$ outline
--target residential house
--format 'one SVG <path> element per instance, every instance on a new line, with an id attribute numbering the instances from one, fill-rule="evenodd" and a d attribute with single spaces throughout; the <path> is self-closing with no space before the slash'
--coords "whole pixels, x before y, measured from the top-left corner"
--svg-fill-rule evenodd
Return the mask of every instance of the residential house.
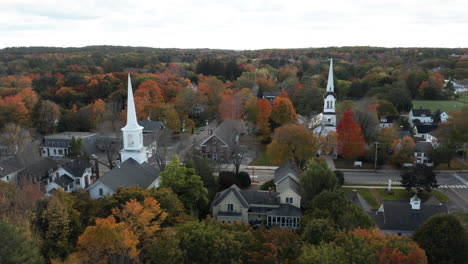
<path id="1" fill-rule="evenodd" d="M 66 162 L 69 161 L 64 159 L 62 160 L 56 160 L 49 158 L 44 159 L 40 160 L 29 165 L 23 170 L 18 174 L 18 178 L 30 182 L 37 184 L 40 190 L 45 192 L 45 189 L 51 177 L 53 172 L 57 170 L 62 162 Z"/>
<path id="2" fill-rule="evenodd" d="M 440 115 L 440 121 L 443 123 L 447 122 L 447 121 L 449 117 L 449 116 L 446 112 L 442 112 Z"/>
<path id="3" fill-rule="evenodd" d="M 415 150 L 414 154 L 416 158 L 415 162 L 419 164 L 423 164 L 427 166 L 434 166 L 433 161 L 431 160 L 429 156 L 433 149 L 432 143 L 424 141 L 419 141 L 421 142 L 416 142 Z"/>
<path id="4" fill-rule="evenodd" d="M 122 129 L 123 147 L 120 152 L 121 156 L 121 163 L 105 174 L 91 185 L 87 189 L 91 198 L 96 199 L 105 196 L 113 195 L 119 187 L 128 187 L 135 186 L 148 189 L 159 187 L 160 177 L 160 171 L 148 163 L 148 151 L 143 140 L 143 127 L 137 123 L 135 105 L 133 98 L 133 93 L 129 74 L 128 79 L 128 86 L 127 91 L 128 95 L 127 106 L 127 123 Z"/>
<path id="5" fill-rule="evenodd" d="M 92 169 L 92 165 L 88 162 L 82 159 L 74 159 L 62 165 L 58 166 L 57 170 L 51 173 L 49 180 L 49 182 L 46 187 L 46 193 L 49 193 L 54 190 L 61 189 L 67 192 L 73 192 L 80 189 L 84 189 L 88 187 L 91 183 Z"/>
<path id="6" fill-rule="evenodd" d="M 160 121 L 137 121 L 139 125 L 143 127 L 143 129 L 142 131 L 144 135 L 150 133 L 154 133 L 158 131 L 163 130 L 165 127 L 164 123 Z"/>
<path id="7" fill-rule="evenodd" d="M 399 116 L 382 116 L 379 118 L 380 122 L 379 127 L 381 128 L 388 127 L 392 127 L 394 126 L 394 122 L 399 120 Z"/>
<path id="8" fill-rule="evenodd" d="M 437 144 L 437 138 L 435 134 L 435 130 L 436 131 L 438 127 L 437 125 L 427 124 L 420 124 L 415 126 L 416 133 L 415 138 L 419 139 L 421 142 L 421 140 L 429 142 L 434 146 Z"/>
<path id="9" fill-rule="evenodd" d="M 272 105 L 275 99 L 279 94 L 279 92 L 277 91 L 266 91 L 264 92 L 263 93 L 262 98 L 269 100 L 269 101 Z"/>
<path id="10" fill-rule="evenodd" d="M 16 159 L 10 159 L 6 160 L 0 161 L 0 181 L 9 182 L 17 182 L 17 177 L 18 173 L 22 171 L 25 167 Z"/>
<path id="11" fill-rule="evenodd" d="M 439 201 L 433 196 L 425 202 L 422 202 L 420 198 L 415 195 L 409 201 L 395 200 L 392 201 L 384 200 L 381 206 L 376 213 L 370 214 L 377 224 L 380 230 L 390 234 L 399 234 L 410 235 L 425 221 L 429 218 L 437 214 L 443 213 L 447 213 L 447 207 Z"/>
<path id="12" fill-rule="evenodd" d="M 119 164 L 113 169 L 94 182 L 93 184 L 86 189 L 89 193 L 92 199 L 97 199 L 106 196 L 111 196 L 116 192 L 118 187 L 138 187 L 146 189 L 159 187 L 160 176 L 160 171 L 146 162 L 140 164 L 132 158 L 130 158 Z"/>
<path id="13" fill-rule="evenodd" d="M 88 154 L 92 154 L 96 152 L 96 146 L 97 134 L 93 133 L 83 132 L 63 132 L 61 133 L 45 136 L 43 146 L 41 152 L 41 156 L 44 157 L 63 158 L 67 156 L 69 152 L 69 146 L 72 138 L 81 139 L 83 148 Z"/>
<path id="14" fill-rule="evenodd" d="M 416 119 L 417 120 L 419 120 L 419 123 L 432 123 L 433 121 L 432 114 L 430 110 L 429 109 L 425 109 L 419 108 L 421 109 L 412 109 L 409 114 L 409 121 L 413 124 L 417 123 Z"/>
<path id="15" fill-rule="evenodd" d="M 216 129 L 215 131 L 209 130 L 207 137 L 201 140 L 201 143 L 197 144 L 198 145 L 197 149 L 200 156 L 216 161 L 223 162 L 229 161 L 232 152 L 234 148 L 239 147 L 239 138 L 241 131 L 242 125 L 240 120 L 226 120 L 221 123 Z"/>
<path id="16" fill-rule="evenodd" d="M 301 198 L 299 184 L 300 170 L 291 162 L 287 162 L 275 171 L 275 177 L 276 191 L 271 190 L 267 191 L 241 190 L 238 186 L 234 185 L 224 191 L 217 193 L 211 205 L 211 211 L 214 219 L 227 223 L 240 222 L 249 223 L 254 226 L 262 224 L 269 226 L 289 227 L 293 229 L 297 227 L 302 216 L 302 212 L 300 208 Z"/>

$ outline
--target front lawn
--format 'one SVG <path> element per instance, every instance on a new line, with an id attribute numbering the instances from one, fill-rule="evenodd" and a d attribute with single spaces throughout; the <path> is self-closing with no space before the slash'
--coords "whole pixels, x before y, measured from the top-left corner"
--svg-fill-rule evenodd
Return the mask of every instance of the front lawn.
<path id="1" fill-rule="evenodd" d="M 374 169 L 374 163 L 364 162 L 362 162 L 362 167 L 355 167 L 354 165 L 354 161 L 352 160 L 346 160 L 339 158 L 333 160 L 336 168 L 339 169 Z M 382 167 L 378 165 L 377 164 L 377 169 L 379 169 Z"/>
<path id="2" fill-rule="evenodd" d="M 452 159 L 450 165 L 451 165 L 449 168 L 447 163 L 442 163 L 437 165 L 434 169 L 437 170 L 467 170 L 468 168 L 468 166 L 464 164 L 457 159 Z"/>
<path id="3" fill-rule="evenodd" d="M 252 161 L 249 165 L 260 166 L 273 166 L 272 161 L 271 163 L 270 158 L 266 152 L 266 147 L 262 146 L 258 149 L 256 159 Z"/>
<path id="4" fill-rule="evenodd" d="M 370 188 L 349 188 L 345 186 L 343 186 L 345 192 L 348 193 L 355 189 L 369 204 L 373 209 L 378 209 L 380 205 L 380 204 L 372 193 Z"/>
<path id="5" fill-rule="evenodd" d="M 417 109 L 421 108 L 426 109 L 430 109 L 433 114 L 437 109 L 439 109 L 443 112 L 447 112 L 448 113 L 459 109 L 463 106 L 468 104 L 459 101 L 451 100 L 420 100 L 414 100 L 413 102 L 412 100 L 413 108 L 413 109 Z"/>
<path id="6" fill-rule="evenodd" d="M 386 190 L 387 189 L 376 189 L 376 190 L 383 200 L 408 200 L 415 194 L 405 191 L 407 190 L 401 189 L 393 189 L 393 194 L 388 194 Z M 446 202 L 450 200 L 450 198 L 443 193 L 437 190 L 434 190 L 429 193 L 428 192 L 424 192 L 418 196 L 424 201 L 428 199 L 432 196 L 435 196 L 438 200 L 442 202 Z"/>

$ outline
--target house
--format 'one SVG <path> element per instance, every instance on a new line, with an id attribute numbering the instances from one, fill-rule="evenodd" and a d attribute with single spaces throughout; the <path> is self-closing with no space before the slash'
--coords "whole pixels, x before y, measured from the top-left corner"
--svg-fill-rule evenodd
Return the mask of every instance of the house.
<path id="1" fill-rule="evenodd" d="M 62 165 L 59 165 L 57 169 L 53 172 L 51 174 L 46 187 L 46 193 L 49 193 L 54 190 L 61 189 L 67 192 L 73 192 L 80 189 L 84 189 L 88 187 L 91 183 L 92 169 L 92 165 L 85 160 L 81 159 L 74 159 Z"/>
<path id="2" fill-rule="evenodd" d="M 60 160 L 60 161 L 49 158 L 44 159 L 40 160 L 29 165 L 23 170 L 18 174 L 18 178 L 30 182 L 37 184 L 40 190 L 45 192 L 45 189 L 51 177 L 53 172 L 59 168 L 60 162 L 66 162 L 69 160 Z"/>
<path id="3" fill-rule="evenodd" d="M 0 181 L 9 182 L 17 182 L 17 177 L 18 173 L 22 171 L 25 167 L 16 159 L 10 159 L 6 160 L 0 161 Z"/>
<path id="4" fill-rule="evenodd" d="M 119 164 L 113 169 L 104 175 L 90 186 L 87 189 L 92 199 L 97 199 L 106 196 L 111 196 L 116 192 L 118 187 L 138 187 L 146 189 L 159 187 L 159 183 L 160 177 L 159 178 L 160 171 L 146 162 L 142 164 L 139 163 L 132 158 L 130 158 Z"/>
<path id="5" fill-rule="evenodd" d="M 399 234 L 410 235 L 425 221 L 432 216 L 442 213 L 447 213 L 447 207 L 439 201 L 433 196 L 425 202 L 423 202 L 416 194 L 409 201 L 395 200 L 392 201 L 384 200 L 381 206 L 376 213 L 370 214 L 377 224 L 380 230 L 390 234 Z"/>
<path id="6" fill-rule="evenodd" d="M 231 155 L 231 151 L 239 145 L 239 137 L 241 133 L 242 124 L 240 120 L 225 120 L 217 127 L 215 131 L 209 130 L 207 137 L 206 137 L 200 141 L 201 143 L 197 144 L 198 152 L 200 156 L 216 161 L 223 162 L 229 161 Z"/>
<path id="7" fill-rule="evenodd" d="M 275 99 L 279 94 L 279 92 L 277 91 L 266 91 L 264 92 L 263 93 L 262 98 L 269 100 L 270 104 L 274 104 L 273 103 Z"/>
<path id="8" fill-rule="evenodd" d="M 399 120 L 399 116 L 382 116 L 379 118 L 380 122 L 379 127 L 381 128 L 388 127 L 392 127 L 394 126 L 394 122 Z"/>
<path id="9" fill-rule="evenodd" d="M 96 199 L 105 196 L 113 195 L 119 187 L 128 187 L 135 186 L 148 189 L 159 187 L 160 177 L 160 171 L 148 163 L 148 151 L 143 140 L 143 127 L 137 123 L 135 105 L 133 98 L 133 93 L 129 74 L 128 80 L 127 123 L 122 129 L 123 147 L 120 152 L 121 156 L 121 163 L 105 174 L 86 189 L 89 193 L 91 198 Z"/>
<path id="10" fill-rule="evenodd" d="M 420 124 L 415 126 L 416 133 L 415 138 L 429 142 L 434 146 L 437 144 L 437 138 L 435 135 L 436 130 L 438 129 L 438 125 L 426 124 Z"/>
<path id="11" fill-rule="evenodd" d="M 432 114 L 430 110 L 429 109 L 425 109 L 419 108 L 421 109 L 412 109 L 409 114 L 409 121 L 413 124 L 418 123 L 417 119 L 418 121 L 419 119 L 419 123 L 432 123 L 433 121 Z"/>
<path id="12" fill-rule="evenodd" d="M 68 155 L 70 142 L 71 142 L 72 138 L 81 139 L 83 148 L 88 154 L 92 154 L 96 152 L 96 145 L 97 135 L 96 133 L 80 132 L 63 132 L 61 133 L 45 136 L 43 146 L 40 154 L 43 157 L 64 158 Z"/>
<path id="13" fill-rule="evenodd" d="M 415 150 L 414 154 L 416 158 L 416 163 L 420 164 L 424 164 L 427 166 L 434 166 L 433 162 L 428 155 L 432 152 L 433 148 L 433 147 L 432 143 L 424 141 L 421 141 L 416 143 Z"/>
<path id="14" fill-rule="evenodd" d="M 443 123 L 447 122 L 447 121 L 449 117 L 449 116 L 446 112 L 442 112 L 440 115 L 440 121 Z"/>
<path id="15" fill-rule="evenodd" d="M 275 182 L 277 188 L 276 192 L 271 190 L 267 191 L 241 190 L 238 186 L 234 185 L 223 191 L 216 194 L 211 205 L 211 210 L 213 218 L 224 223 L 242 222 L 254 225 L 264 224 L 268 226 L 274 226 L 296 228 L 302 215 L 300 207 L 301 198 L 299 184 L 300 170 L 294 166 L 292 162 L 287 162 L 275 171 Z"/>

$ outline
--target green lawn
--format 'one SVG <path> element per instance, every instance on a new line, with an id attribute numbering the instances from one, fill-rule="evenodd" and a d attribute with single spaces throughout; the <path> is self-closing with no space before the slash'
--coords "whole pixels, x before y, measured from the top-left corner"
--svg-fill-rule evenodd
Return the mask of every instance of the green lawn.
<path id="1" fill-rule="evenodd" d="M 367 188 L 348 188 L 345 186 L 343 186 L 344 191 L 347 193 L 351 192 L 352 190 L 356 189 L 359 194 L 366 200 L 373 209 L 378 209 L 380 206 L 379 202 L 377 200 L 370 190 L 372 189 Z"/>
<path id="2" fill-rule="evenodd" d="M 464 170 L 468 169 L 468 166 L 462 163 L 458 160 L 457 159 L 453 159 L 451 162 L 450 167 L 445 163 L 442 163 L 438 165 L 433 169 L 437 170 Z"/>
<path id="3" fill-rule="evenodd" d="M 459 101 L 449 100 L 443 101 L 421 100 L 416 100 L 412 101 L 413 105 L 413 109 L 418 109 L 422 107 L 424 109 L 430 109 L 433 113 L 438 109 L 439 109 L 444 112 L 444 111 L 448 113 L 452 111 L 460 109 L 463 106 L 468 104 Z"/>
<path id="4" fill-rule="evenodd" d="M 414 195 L 410 193 L 403 189 L 393 189 L 393 194 L 388 194 L 385 189 L 376 189 L 376 190 L 379 194 L 381 196 L 382 200 L 408 200 Z M 443 202 L 447 202 L 451 199 L 443 193 L 437 190 L 434 190 L 429 193 L 425 192 L 420 195 L 420 198 L 424 201 L 430 198 L 432 195 L 436 197 L 439 201 Z"/>
<path id="5" fill-rule="evenodd" d="M 249 165 L 264 166 L 271 166 L 273 165 L 269 157 L 266 152 L 266 148 L 262 146 L 258 150 L 256 159 L 252 161 Z"/>
<path id="6" fill-rule="evenodd" d="M 354 161 L 352 160 L 346 160 L 339 158 L 333 160 L 336 168 L 339 169 L 374 169 L 374 163 L 362 162 L 362 167 L 354 167 Z M 380 167 L 378 164 L 377 169 L 380 169 Z"/>

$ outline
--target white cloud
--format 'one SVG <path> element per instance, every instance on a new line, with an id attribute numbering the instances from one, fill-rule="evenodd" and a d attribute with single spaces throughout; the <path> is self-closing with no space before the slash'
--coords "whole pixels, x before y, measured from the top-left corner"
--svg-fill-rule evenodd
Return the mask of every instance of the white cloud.
<path id="1" fill-rule="evenodd" d="M 0 0 L 0 48 L 11 46 L 57 46 L 122 45 L 159 47 L 194 48 L 258 49 L 263 48 L 288 48 L 362 45 L 392 47 L 398 46 L 443 47 L 466 47 L 468 42 L 468 19 L 465 13 L 468 8 L 468 2 L 464 1 L 415 0 L 411 1 L 371 1 L 359 0 L 347 1 L 329 0 L 325 1 L 289 0 L 285 1 L 275 0 L 250 0 L 228 1 L 206 0 L 187 1 L 177 0 L 163 2 L 147 0 L 136 1 L 118 0 L 91 1 L 87 0 L 44 0 L 40 1 L 28 0 Z"/>

